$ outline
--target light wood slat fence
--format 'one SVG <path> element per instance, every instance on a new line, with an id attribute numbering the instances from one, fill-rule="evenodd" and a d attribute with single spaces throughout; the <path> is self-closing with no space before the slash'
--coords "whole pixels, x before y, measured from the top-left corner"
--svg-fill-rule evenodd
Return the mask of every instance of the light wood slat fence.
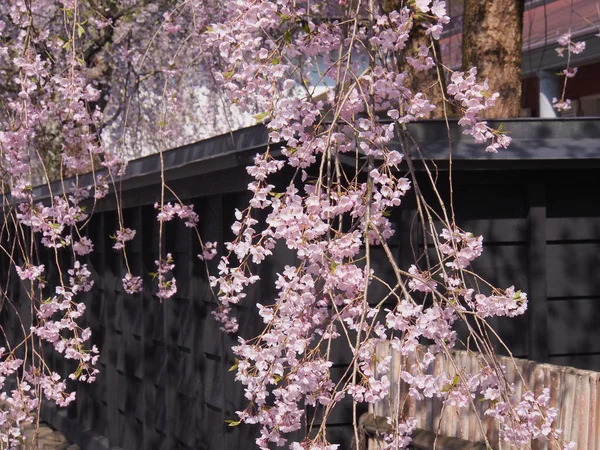
<path id="1" fill-rule="evenodd" d="M 515 387 L 518 398 L 527 389 L 539 394 L 545 386 L 550 389 L 551 405 L 559 410 L 558 425 L 563 431 L 565 441 L 575 441 L 579 450 L 600 450 L 600 373 L 568 367 L 538 363 L 528 360 L 498 356 L 501 365 L 505 366 L 507 378 Z M 408 385 L 399 378 L 400 373 L 405 368 L 407 361 L 391 348 L 390 344 L 382 344 L 378 349 L 379 357 L 392 356 L 391 370 L 389 376 L 392 386 L 390 396 L 372 407 L 370 412 L 377 417 L 390 415 L 390 410 L 401 409 L 400 414 L 416 417 L 418 428 L 445 437 L 461 438 L 474 444 L 484 442 L 484 432 L 493 449 L 502 450 L 512 450 L 517 448 L 499 439 L 497 424 L 493 419 L 482 414 L 489 403 L 476 397 L 472 405 L 466 408 L 458 408 L 451 406 L 444 407 L 438 398 L 427 398 L 416 400 L 408 395 Z M 476 372 L 479 365 L 477 354 L 456 350 L 451 352 L 452 360 L 448 356 L 438 355 L 429 368 L 428 373 L 435 375 L 445 372 L 451 376 L 461 370 L 470 373 Z M 545 450 L 555 448 L 550 442 L 532 441 L 530 448 L 534 450 Z M 369 450 L 378 448 L 377 439 L 371 438 L 368 446 Z M 447 450 L 440 439 L 437 450 Z M 402 405 L 401 407 L 391 408 L 392 405 Z M 464 449 L 473 447 L 463 445 Z"/>

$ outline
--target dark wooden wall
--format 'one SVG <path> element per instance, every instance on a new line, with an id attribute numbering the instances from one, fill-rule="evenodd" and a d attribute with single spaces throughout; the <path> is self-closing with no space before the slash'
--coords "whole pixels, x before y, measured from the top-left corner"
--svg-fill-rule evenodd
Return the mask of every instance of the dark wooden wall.
<path id="1" fill-rule="evenodd" d="M 87 306 L 85 321 L 93 331 L 92 341 L 101 349 L 98 381 L 92 385 L 77 385 L 77 403 L 62 412 L 47 405 L 43 417 L 85 449 L 157 449 L 242 450 L 252 448 L 256 429 L 248 426 L 228 427 L 225 420 L 236 419 L 235 412 L 245 406 L 242 388 L 228 369 L 235 363 L 230 349 L 236 338 L 222 334 L 210 313 L 215 304 L 209 289 L 206 271 L 196 256 L 200 251 L 191 230 L 179 222 L 168 223 L 162 240 L 165 250 L 174 253 L 178 291 L 175 297 L 161 303 L 154 295 L 149 273 L 155 270 L 154 262 L 158 257 L 158 225 L 152 205 L 158 197 L 157 184 L 123 191 L 125 225 L 138 230 L 135 239 L 128 246 L 128 259 L 134 274 L 144 274 L 145 288 L 142 296 L 130 296 L 123 291 L 120 280 L 124 272 L 122 255 L 112 249 L 113 241 L 107 237 L 117 229 L 117 215 L 110 199 L 100 204 L 87 230 L 96 247 L 87 262 L 97 286 L 84 299 Z M 571 168 L 553 164 L 503 167 L 484 161 L 475 166 L 457 164 L 453 177 L 457 222 L 462 228 L 484 236 L 485 252 L 473 267 L 499 287 L 515 286 L 528 293 L 530 304 L 526 315 L 515 319 L 498 319 L 493 321 L 515 356 L 600 371 L 600 253 L 600 170 L 596 166 Z M 234 208 L 244 205 L 246 178 L 242 167 L 233 167 L 223 171 L 196 176 L 190 173 L 172 182 L 186 203 L 193 203 L 201 219 L 200 232 L 205 240 L 222 242 L 229 239 Z M 242 336 L 251 337 L 259 331 L 260 323 L 253 304 L 274 297 L 272 283 L 276 269 L 293 261 L 287 252 L 277 247 L 274 258 L 259 269 L 263 281 L 249 292 L 246 303 L 238 309 Z M 398 231 L 391 244 L 403 266 L 411 262 L 411 242 L 420 238 L 411 226 L 415 207 L 409 198 L 392 218 Z M 345 401 L 330 421 L 331 438 L 347 447 L 351 435 L 352 405 Z M 15 310 L 5 303 L 0 320 L 9 340 L 21 334 Z M 13 272 L 9 286 L 16 308 L 28 308 Z M 349 353 L 340 350 L 335 357 L 334 373 L 342 374 L 349 361 Z M 73 368 L 60 357 L 50 357 L 56 369 L 66 371 Z M 446 173 L 441 171 L 438 187 L 447 196 Z M 50 281 L 58 276 L 54 263 L 47 259 Z M 1 278 L 10 273 L 8 261 L 2 257 Z M 214 271 L 218 261 L 212 261 L 209 267 Z"/>
<path id="2" fill-rule="evenodd" d="M 144 274 L 145 288 L 142 296 L 130 296 L 122 290 L 123 259 L 112 248 L 112 241 L 102 237 L 106 230 L 117 229 L 117 218 L 113 211 L 102 212 L 96 216 L 90 229 L 97 247 L 89 262 L 98 286 L 85 302 L 88 306 L 87 319 L 93 331 L 93 341 L 101 349 L 100 368 L 102 375 L 95 384 L 78 387 L 78 401 L 72 413 L 77 423 L 97 435 L 106 437 L 109 448 L 136 449 L 247 449 L 256 431 L 253 427 L 228 427 L 225 420 L 237 418 L 235 411 L 244 408 L 243 388 L 234 382 L 234 373 L 228 370 L 235 363 L 230 348 L 236 343 L 235 338 L 221 333 L 210 313 L 215 304 L 210 292 L 206 271 L 196 256 L 200 251 L 195 235 L 179 221 L 166 224 L 163 239 L 163 248 L 172 253 L 175 261 L 178 292 L 172 299 L 162 302 L 152 295 L 154 286 L 148 273 L 155 271 L 155 262 L 158 258 L 158 224 L 155 218 L 156 210 L 150 205 L 125 209 L 124 214 L 125 223 L 138 231 L 127 254 L 134 274 Z M 200 228 L 204 239 L 223 241 L 226 221 L 231 221 L 233 208 L 245 194 L 216 196 L 192 200 L 201 218 Z M 255 312 L 249 307 L 243 307 L 241 329 L 247 335 L 256 334 Z M 84 447 L 87 440 L 84 436 L 81 441 Z M 216 262 L 211 264 L 211 269 L 216 269 Z"/>

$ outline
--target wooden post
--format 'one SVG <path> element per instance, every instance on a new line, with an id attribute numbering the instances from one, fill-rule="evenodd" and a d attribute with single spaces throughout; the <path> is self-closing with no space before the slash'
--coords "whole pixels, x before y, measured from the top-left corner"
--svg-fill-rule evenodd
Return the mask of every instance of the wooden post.
<path id="1" fill-rule="evenodd" d="M 546 209 L 545 186 L 541 183 L 537 182 L 529 185 L 528 190 L 529 210 L 527 218 L 528 226 L 528 276 L 529 280 L 528 293 L 529 324 L 528 343 L 528 358 L 536 361 L 543 362 L 547 361 L 548 355 L 547 323 L 548 319 L 547 290 L 546 247 Z"/>

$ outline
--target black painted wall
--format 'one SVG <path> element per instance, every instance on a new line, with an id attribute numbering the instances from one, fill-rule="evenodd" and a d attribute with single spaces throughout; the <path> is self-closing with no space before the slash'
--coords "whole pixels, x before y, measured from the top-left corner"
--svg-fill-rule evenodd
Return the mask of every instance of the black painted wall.
<path id="1" fill-rule="evenodd" d="M 158 252 L 158 227 L 153 206 L 159 195 L 156 179 L 126 186 L 122 194 L 125 226 L 137 229 L 136 237 L 128 246 L 128 257 L 134 274 L 145 274 L 144 295 L 131 297 L 122 290 L 123 260 L 108 237 L 118 228 L 113 199 L 99 204 L 87 231 L 96 245 L 87 262 L 97 286 L 84 298 L 87 306 L 85 320 L 93 330 L 93 341 L 101 350 L 98 381 L 91 385 L 77 385 L 77 403 L 62 412 L 47 405 L 43 417 L 84 449 L 163 449 L 242 450 L 252 448 L 256 428 L 246 426 L 228 427 L 224 420 L 236 418 L 235 411 L 244 407 L 243 390 L 229 370 L 234 363 L 230 348 L 237 340 L 220 332 L 210 313 L 214 306 L 204 266 L 197 259 L 199 248 L 192 231 L 179 222 L 167 223 L 162 246 L 174 255 L 178 288 L 177 296 L 161 303 L 152 293 L 152 283 L 148 273 L 154 271 Z M 600 149 L 596 140 L 596 156 L 581 160 L 543 158 L 511 161 L 500 164 L 492 160 L 465 161 L 454 166 L 454 190 L 457 221 L 462 228 L 484 236 L 485 251 L 473 268 L 503 289 L 513 284 L 529 294 L 529 311 L 521 318 L 493 320 L 515 356 L 600 371 L 600 222 Z M 244 204 L 248 179 L 243 168 L 260 146 L 238 148 L 238 154 L 225 166 L 214 163 L 210 170 L 182 170 L 187 166 L 174 164 L 170 184 L 186 203 L 193 203 L 201 219 L 200 232 L 205 240 L 222 242 L 229 239 L 234 208 Z M 285 250 L 277 248 L 274 259 L 260 267 L 261 283 L 253 289 L 238 313 L 243 337 L 255 336 L 260 325 L 253 303 L 270 298 L 275 270 L 293 260 Z M 412 261 L 412 246 L 420 247 L 422 240 L 412 224 L 415 216 L 414 203 L 409 197 L 393 217 L 398 232 L 391 242 L 400 262 L 406 266 Z M 351 438 L 352 404 L 344 402 L 330 420 L 331 438 L 347 447 Z M 4 305 L 0 321 L 9 339 L 21 334 L 14 310 Z M 349 360 L 349 352 L 339 350 L 335 357 L 334 373 L 342 373 Z M 47 352 L 57 370 L 69 370 L 69 363 Z M 447 196 L 447 171 L 439 172 L 438 189 Z M 13 274 L 9 287 L 11 298 L 19 298 L 20 287 Z M 7 258 L 3 257 L 0 275 L 5 279 L 9 271 Z M 52 260 L 48 259 L 50 281 L 58 276 Z M 28 307 L 24 298 L 14 302 L 24 312 Z M 215 271 L 217 260 L 209 264 Z M 425 192 L 425 177 L 420 179 Z"/>

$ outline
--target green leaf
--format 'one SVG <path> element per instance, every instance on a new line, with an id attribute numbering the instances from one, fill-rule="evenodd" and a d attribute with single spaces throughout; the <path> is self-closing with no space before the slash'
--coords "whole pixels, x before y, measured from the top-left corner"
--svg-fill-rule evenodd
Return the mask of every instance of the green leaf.
<path id="1" fill-rule="evenodd" d="M 445 385 L 443 389 L 442 388 L 442 392 L 448 392 L 450 391 L 458 385 L 460 378 L 458 374 L 456 374 L 452 380 L 453 381 L 449 384 Z"/>
<path id="2" fill-rule="evenodd" d="M 239 361 L 236 357 L 235 362 L 235 364 L 228 369 L 229 372 L 236 371 L 238 367 L 239 363 Z"/>
<path id="3" fill-rule="evenodd" d="M 264 112 L 254 115 L 253 116 L 253 117 L 256 121 L 260 123 L 262 122 L 269 117 L 269 113 L 268 112 Z"/>
<path id="4" fill-rule="evenodd" d="M 456 374 L 453 379 L 452 381 L 452 385 L 453 387 L 457 386 L 460 379 L 459 375 L 457 374 Z"/>
<path id="5" fill-rule="evenodd" d="M 225 79 L 229 79 L 233 76 L 235 72 L 232 69 L 231 71 L 225 72 L 224 71 L 223 75 Z"/>
<path id="6" fill-rule="evenodd" d="M 241 424 L 241 420 L 233 421 L 235 420 L 225 420 L 225 422 L 229 425 L 227 426 L 233 427 L 237 426 Z"/>
<path id="7" fill-rule="evenodd" d="M 83 370 L 82 366 L 79 366 L 75 372 L 74 375 L 77 380 L 81 375 L 83 371 Z"/>
<path id="8" fill-rule="evenodd" d="M 333 274 L 338 266 L 338 265 L 334 260 L 331 264 L 330 269 L 330 274 Z"/>
<path id="9" fill-rule="evenodd" d="M 85 34 L 85 30 L 82 25 L 78 23 L 76 26 L 77 30 L 78 37 L 80 38 Z"/>

